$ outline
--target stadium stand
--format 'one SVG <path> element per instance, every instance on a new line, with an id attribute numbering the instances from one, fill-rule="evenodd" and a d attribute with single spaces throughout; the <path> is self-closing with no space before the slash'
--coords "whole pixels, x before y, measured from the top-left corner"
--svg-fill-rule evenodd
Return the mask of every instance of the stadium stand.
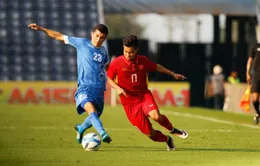
<path id="1" fill-rule="evenodd" d="M 75 1 L 64 1 L 61 3 L 57 0 L 11 0 L 1 0 L 0 5 L 0 79 L 5 81 L 12 80 L 18 81 L 23 80 L 33 81 L 34 80 L 76 80 L 77 73 L 76 66 L 76 52 L 74 48 L 63 44 L 49 38 L 42 33 L 36 33 L 28 29 L 27 26 L 30 23 L 35 22 L 48 28 L 53 29 L 68 35 L 88 37 L 93 27 L 98 21 L 97 5 L 96 0 L 77 0 L 77 4 Z"/>

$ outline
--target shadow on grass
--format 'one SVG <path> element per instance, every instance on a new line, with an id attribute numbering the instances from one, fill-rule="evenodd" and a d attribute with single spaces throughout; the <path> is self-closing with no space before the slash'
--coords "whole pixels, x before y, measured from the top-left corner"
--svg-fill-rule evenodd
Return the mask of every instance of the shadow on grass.
<path id="1" fill-rule="evenodd" d="M 111 146 L 112 148 L 107 147 L 103 148 L 102 148 L 98 151 L 105 151 L 103 152 L 110 151 L 166 151 L 166 146 L 162 147 L 155 147 L 139 146 Z"/>
<path id="2" fill-rule="evenodd" d="M 178 151 L 212 151 L 227 152 L 260 152 L 260 149 L 246 149 L 236 148 L 238 149 L 234 148 L 178 148 Z"/>
<path id="3" fill-rule="evenodd" d="M 100 151 L 135 151 L 166 151 L 166 146 L 164 147 L 156 147 L 138 146 L 113 146 L 112 149 L 107 147 L 105 148 L 101 148 Z M 178 148 L 178 146 L 176 151 L 194 151 L 217 152 L 260 152 L 260 149 L 251 149 L 227 148 Z"/>

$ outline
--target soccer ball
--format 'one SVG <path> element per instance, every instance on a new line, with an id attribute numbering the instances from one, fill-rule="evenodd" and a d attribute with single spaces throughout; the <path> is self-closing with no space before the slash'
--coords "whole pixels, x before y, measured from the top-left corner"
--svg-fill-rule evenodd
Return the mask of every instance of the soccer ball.
<path id="1" fill-rule="evenodd" d="M 82 147 L 87 151 L 96 151 L 100 148 L 101 142 L 100 137 L 95 133 L 88 133 L 85 135 L 84 136 L 82 140 Z"/>

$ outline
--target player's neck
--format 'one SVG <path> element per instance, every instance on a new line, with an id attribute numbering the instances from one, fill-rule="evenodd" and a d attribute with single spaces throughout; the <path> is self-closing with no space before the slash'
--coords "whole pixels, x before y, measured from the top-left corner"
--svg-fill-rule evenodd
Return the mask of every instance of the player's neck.
<path id="1" fill-rule="evenodd" d="M 124 56 L 125 61 L 130 64 L 135 63 L 138 61 L 138 57 L 137 56 L 139 55 L 137 55 L 133 58 L 135 59 L 128 59 Z"/>

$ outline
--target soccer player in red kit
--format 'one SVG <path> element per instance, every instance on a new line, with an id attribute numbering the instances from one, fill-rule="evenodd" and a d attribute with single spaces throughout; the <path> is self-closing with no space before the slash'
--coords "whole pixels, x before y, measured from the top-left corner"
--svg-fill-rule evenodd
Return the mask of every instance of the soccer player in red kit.
<path id="1" fill-rule="evenodd" d="M 116 90 L 120 97 L 121 102 L 124 108 L 126 114 L 128 118 L 132 125 L 136 127 L 144 134 L 154 141 L 159 142 L 167 142 L 167 150 L 175 150 L 174 142 L 172 138 L 153 128 L 149 118 L 153 119 L 155 121 L 165 128 L 172 134 L 176 135 L 184 139 L 188 137 L 188 133 L 186 131 L 177 129 L 173 127 L 171 123 L 165 115 L 161 114 L 157 105 L 155 102 L 151 92 L 148 88 L 148 84 L 147 73 L 155 71 L 171 75 L 176 79 L 181 80 L 185 79 L 186 77 L 180 74 L 175 73 L 167 69 L 161 65 L 153 62 L 146 57 L 138 54 L 139 47 L 138 46 L 138 40 L 136 36 L 132 35 L 123 38 L 124 55 L 118 57 L 113 60 L 110 65 L 107 72 L 108 80 L 108 84 Z"/>

